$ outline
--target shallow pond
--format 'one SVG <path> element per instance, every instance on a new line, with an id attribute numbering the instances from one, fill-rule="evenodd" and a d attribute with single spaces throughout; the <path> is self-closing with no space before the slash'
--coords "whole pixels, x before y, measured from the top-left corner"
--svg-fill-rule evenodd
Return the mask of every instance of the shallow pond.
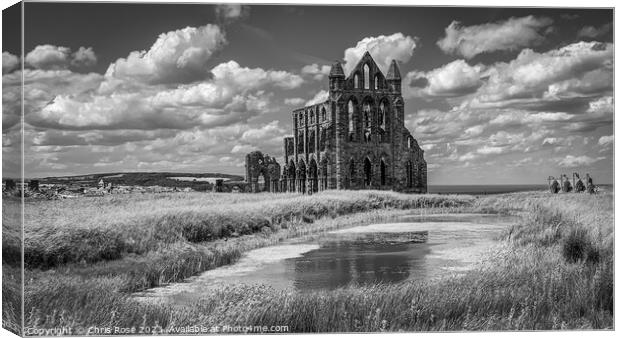
<path id="1" fill-rule="evenodd" d="M 184 282 L 150 290 L 141 294 L 147 298 L 154 298 L 175 304 L 184 304 L 199 298 L 202 294 L 225 285 L 242 284 L 267 284 L 275 288 L 302 291 L 322 289 L 332 289 L 348 285 L 363 285 L 381 283 L 393 283 L 408 280 L 428 280 L 468 270 L 496 243 L 495 238 L 509 225 L 516 221 L 516 217 L 482 214 L 438 214 L 402 216 L 381 224 L 370 224 L 332 231 L 305 241 L 291 240 L 277 246 L 263 248 L 250 251 L 235 264 L 208 271 Z"/>

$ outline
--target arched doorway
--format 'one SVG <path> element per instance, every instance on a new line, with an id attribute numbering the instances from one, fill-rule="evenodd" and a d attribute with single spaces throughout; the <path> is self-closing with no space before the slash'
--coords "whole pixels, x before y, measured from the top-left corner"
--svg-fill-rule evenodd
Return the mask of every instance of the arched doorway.
<path id="1" fill-rule="evenodd" d="M 367 158 L 365 158 L 364 163 L 364 182 L 365 186 L 370 186 L 372 182 L 372 165 L 369 159 Z"/>
<path id="2" fill-rule="evenodd" d="M 296 191 L 295 186 L 296 188 L 296 168 L 295 164 L 292 159 L 289 164 L 288 173 L 288 192 L 294 192 Z"/>
<path id="3" fill-rule="evenodd" d="M 300 159 L 298 166 L 297 172 L 297 176 L 298 180 L 297 181 L 298 187 L 297 191 L 303 193 L 307 192 L 306 191 L 306 166 L 304 161 Z"/>
<path id="4" fill-rule="evenodd" d="M 258 182 L 257 180 L 258 186 L 258 192 L 263 192 L 267 190 L 267 186 L 265 174 L 262 171 L 258 176 Z"/>
<path id="5" fill-rule="evenodd" d="M 313 157 L 310 161 L 309 166 L 309 188 L 310 188 L 309 192 L 312 193 L 318 192 L 318 167 L 316 162 L 314 158 Z"/>
<path id="6" fill-rule="evenodd" d="M 386 184 L 386 165 L 383 159 L 381 159 L 380 166 L 380 182 L 381 186 L 385 186 Z"/>

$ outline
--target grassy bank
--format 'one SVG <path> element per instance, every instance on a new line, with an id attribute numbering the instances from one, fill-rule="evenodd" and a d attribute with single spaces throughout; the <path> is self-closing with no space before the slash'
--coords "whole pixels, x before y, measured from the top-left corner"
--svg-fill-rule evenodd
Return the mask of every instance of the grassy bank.
<path id="1" fill-rule="evenodd" d="M 208 194 L 198 193 L 149 195 L 114 195 L 101 198 L 86 198 L 71 200 L 27 202 L 25 216 L 25 263 L 27 268 L 48 269 L 70 263 L 90 263 L 115 260 L 131 255 L 143 255 L 179 247 L 179 243 L 185 244 L 210 242 L 225 238 L 237 237 L 268 231 L 277 231 L 284 223 L 301 221 L 309 224 L 315 219 L 338 216 L 386 208 L 403 209 L 438 207 L 458 207 L 471 201 L 472 197 L 447 197 L 436 195 L 404 195 L 388 192 L 327 192 L 318 195 L 304 196 L 288 194 Z"/>
<path id="2" fill-rule="evenodd" d="M 149 197 L 134 201 L 99 200 L 94 207 L 86 201 L 76 201 L 60 210 L 86 213 L 79 206 L 97 214 L 93 217 L 78 216 L 83 222 L 65 220 L 57 205 L 45 205 L 28 217 L 52 213 L 53 227 L 68 233 L 98 228 L 134 235 L 147 235 L 146 239 L 124 242 L 115 259 L 99 255 L 91 265 L 79 256 L 60 262 L 31 264 L 26 276 L 26 325 L 32 327 L 138 326 L 143 325 L 170 327 L 189 325 L 288 325 L 292 332 L 323 331 L 355 331 L 609 328 L 613 323 L 613 195 L 550 195 L 542 193 L 519 193 L 476 198 L 465 196 L 404 195 L 386 192 L 331 192 L 312 196 L 278 195 L 238 195 L 216 200 L 204 195 Z M 525 215 L 523 222 L 507 229 L 497 253 L 466 274 L 430 284 L 414 283 L 360 288 L 356 287 L 302 294 L 281 292 L 264 287 L 235 287 L 221 290 L 185 309 L 135 302 L 126 292 L 181 279 L 216 266 L 234 261 L 246 250 L 275 243 L 281 239 L 353 224 L 408 209 L 425 210 L 432 208 L 447 211 L 518 212 Z M 130 212 L 139 205 L 154 205 L 149 211 Z M 42 220 L 27 230 L 35 233 L 45 227 Z M 160 238 L 158 231 L 163 231 L 172 237 Z M 44 243 L 31 243 L 30 247 L 45 247 Z"/>
<path id="3" fill-rule="evenodd" d="M 75 325 L 106 325 L 102 318 L 137 307 L 125 299 L 130 292 L 181 280 L 206 270 L 236 261 L 247 250 L 274 244 L 286 238 L 303 236 L 349 225 L 354 225 L 388 216 L 398 210 L 423 209 L 450 212 L 471 204 L 475 198 L 466 196 L 405 195 L 388 192 L 327 192 L 312 196 L 303 196 L 287 194 L 198 194 L 125 195 L 71 200 L 27 202 L 25 251 L 26 261 L 26 323 L 30 326 L 54 326 L 71 317 Z M 134 317 L 123 314 L 123 320 L 130 320 Z M 140 316 L 145 315 L 138 305 Z"/>
<path id="4" fill-rule="evenodd" d="M 21 205 L 19 199 L 14 198 L 7 196 L 3 196 L 2 223 L 2 322 L 2 327 L 16 334 L 21 334 L 22 310 L 21 311 L 23 293 L 22 286 L 21 259 Z"/>

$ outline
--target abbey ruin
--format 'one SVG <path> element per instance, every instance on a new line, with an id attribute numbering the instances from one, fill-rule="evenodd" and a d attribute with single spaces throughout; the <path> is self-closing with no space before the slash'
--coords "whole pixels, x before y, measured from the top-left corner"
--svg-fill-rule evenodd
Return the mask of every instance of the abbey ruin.
<path id="1" fill-rule="evenodd" d="M 424 194 L 427 190 L 427 166 L 422 150 L 405 125 L 404 102 L 401 93 L 401 76 L 397 63 L 392 61 L 387 74 L 383 74 L 367 51 L 347 78 L 339 61 L 332 65 L 329 77 L 329 96 L 326 101 L 294 110 L 292 114 L 293 136 L 284 138 L 284 167 L 280 166 L 274 158 L 256 151 L 246 155 L 246 180 L 250 185 L 252 192 L 266 191 L 311 193 L 329 189 L 377 189 Z"/>

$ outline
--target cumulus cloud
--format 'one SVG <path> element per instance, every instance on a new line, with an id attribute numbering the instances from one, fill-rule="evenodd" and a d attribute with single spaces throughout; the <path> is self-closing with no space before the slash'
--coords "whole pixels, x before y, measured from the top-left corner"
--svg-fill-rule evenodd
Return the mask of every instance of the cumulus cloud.
<path id="1" fill-rule="evenodd" d="M 72 72 L 68 70 L 55 70 L 25 69 L 23 73 L 19 70 L 2 76 L 3 91 L 3 99 L 2 103 L 3 113 L 3 130 L 10 128 L 18 122 L 21 115 L 22 93 L 22 77 L 23 75 L 24 109 L 25 118 L 27 122 L 32 118 L 33 114 L 39 111 L 44 107 L 58 95 L 69 95 L 78 96 L 96 89 L 103 79 L 102 75 L 94 73 L 80 74 Z"/>
<path id="2" fill-rule="evenodd" d="M 408 88 L 414 95 L 448 97 L 453 97 L 465 95 L 475 92 L 483 83 L 480 77 L 482 66 L 470 66 L 463 60 L 456 60 L 433 70 L 426 72 L 411 72 L 407 74 L 405 82 L 409 84 L 419 79 L 425 79 L 425 86 L 420 89 L 413 87 Z"/>
<path id="3" fill-rule="evenodd" d="M 316 80 L 322 80 L 325 76 L 329 75 L 330 69 L 331 71 L 331 66 L 325 65 L 319 66 L 319 65 L 315 63 L 316 64 L 307 65 L 302 68 L 301 71 L 302 74 L 311 76 Z"/>
<path id="4" fill-rule="evenodd" d="M 303 83 L 303 79 L 298 75 L 283 71 L 270 70 L 266 71 L 260 68 L 253 68 L 241 67 L 236 61 L 228 61 L 230 62 L 220 64 L 211 70 L 215 81 L 223 82 L 237 86 L 244 89 L 257 87 L 268 83 L 283 89 L 291 89 L 299 87 Z"/>
<path id="5" fill-rule="evenodd" d="M 609 96 L 605 96 L 590 102 L 586 113 L 598 116 L 610 115 L 613 114 L 614 107 L 613 106 L 613 97 Z"/>
<path id="6" fill-rule="evenodd" d="M 594 93 L 603 93 L 611 88 L 612 80 L 610 75 L 612 71 L 613 49 L 613 44 L 593 42 L 578 42 L 561 48 L 539 53 L 529 49 L 525 49 L 513 60 L 509 62 L 500 62 L 486 68 L 482 76 L 486 77 L 484 84 L 466 104 L 471 107 L 504 107 L 517 104 L 541 105 L 562 99 L 580 97 L 590 97 Z M 593 83 L 602 79 L 604 84 L 593 85 Z M 564 86 L 568 81 L 572 85 Z"/>
<path id="7" fill-rule="evenodd" d="M 303 105 L 306 100 L 302 98 L 296 97 L 294 98 L 288 98 L 284 99 L 284 103 L 287 105 L 295 106 L 299 106 Z"/>
<path id="8" fill-rule="evenodd" d="M 76 52 L 72 53 L 70 48 L 61 46 L 47 45 L 38 45 L 33 50 L 26 54 L 25 61 L 26 65 L 33 68 L 47 70 L 55 70 L 66 69 L 70 66 L 79 67 L 90 67 L 95 65 L 98 60 L 91 46 L 90 48 L 80 47 Z"/>
<path id="9" fill-rule="evenodd" d="M 46 69 L 62 69 L 67 67 L 71 60 L 70 54 L 71 52 L 69 48 L 65 47 L 46 44 L 47 45 L 38 45 L 33 50 L 26 54 L 25 61 L 27 64 L 35 68 Z"/>
<path id="10" fill-rule="evenodd" d="M 405 35 L 399 32 L 388 36 L 382 35 L 375 37 L 367 37 L 357 42 L 355 47 L 346 48 L 344 55 L 344 68 L 345 74 L 349 74 L 357 64 L 366 51 L 370 52 L 374 60 L 384 73 L 387 72 L 389 65 L 393 59 L 405 64 L 410 60 L 417 45 L 417 38 Z"/>
<path id="11" fill-rule="evenodd" d="M 246 154 L 259 149 L 258 148 L 258 147 L 254 145 L 247 144 L 239 145 L 241 144 L 235 144 L 231 150 L 231 153 L 234 154 L 240 153 L 241 154 Z"/>
<path id="12" fill-rule="evenodd" d="M 241 136 L 240 140 L 252 144 L 260 144 L 265 141 L 275 138 L 279 141 L 281 141 L 281 137 L 287 132 L 279 126 L 279 122 L 276 120 L 257 128 L 250 129 L 243 132 Z"/>
<path id="13" fill-rule="evenodd" d="M 457 21 L 453 21 L 445 30 L 445 36 L 437 41 L 437 45 L 446 53 L 457 54 L 469 59 L 479 54 L 500 51 L 511 51 L 541 43 L 544 39 L 544 33 L 540 32 L 553 23 L 552 19 L 541 17 L 528 16 L 519 18 L 511 18 L 507 20 L 494 23 L 489 23 L 464 27 Z"/>
<path id="14" fill-rule="evenodd" d="M 604 135 L 606 136 L 601 136 L 598 141 L 598 144 L 602 146 L 605 146 L 613 144 L 614 140 L 614 135 Z"/>
<path id="15" fill-rule="evenodd" d="M 320 90 L 314 97 L 306 102 L 305 106 L 308 106 L 324 102 L 325 101 L 329 98 L 329 92 L 325 90 Z"/>
<path id="16" fill-rule="evenodd" d="M 236 4 L 220 4 L 215 6 L 215 11 L 217 19 L 221 22 L 228 23 L 243 19 L 248 17 L 250 13 L 250 7 L 246 5 Z"/>
<path id="17" fill-rule="evenodd" d="M 216 25 L 209 24 L 198 28 L 190 27 L 160 34 L 155 42 L 148 51 L 133 51 L 125 58 L 120 58 L 108 67 L 105 76 L 111 78 L 134 80 L 152 84 L 161 83 L 186 83 L 198 80 L 202 80 L 208 77 L 208 70 L 206 63 L 214 53 L 220 50 L 227 42 L 223 31 Z"/>
<path id="18" fill-rule="evenodd" d="M 289 89 L 299 86 L 303 80 L 297 75 L 281 71 L 242 67 L 235 60 L 217 65 L 211 69 L 212 77 L 209 81 L 187 84 L 182 84 L 170 89 L 158 86 L 145 87 L 134 91 L 130 90 L 105 93 L 97 91 L 89 92 L 82 95 L 56 95 L 50 103 L 28 119 L 34 125 L 63 129 L 120 129 L 124 128 L 143 129 L 163 128 L 180 129 L 187 129 L 194 126 L 213 127 L 246 121 L 254 116 L 268 111 L 273 94 L 264 90 L 276 88 Z"/>
<path id="19" fill-rule="evenodd" d="M 283 89 L 291 89 L 299 87 L 303 82 L 302 78 L 297 75 L 285 71 L 265 70 L 258 68 L 241 67 L 236 61 L 230 61 L 218 65 L 211 70 L 212 77 L 210 81 L 197 83 L 189 85 L 182 85 L 174 89 L 161 91 L 152 97 L 151 102 L 157 106 L 174 107 L 191 107 L 199 106 L 220 109 L 236 103 L 238 108 L 241 101 L 251 104 L 255 103 L 260 109 L 260 100 L 270 98 L 263 92 L 258 95 L 247 95 L 251 92 L 271 87 L 275 87 Z"/>
<path id="20" fill-rule="evenodd" d="M 6 51 L 2 53 L 2 73 L 8 73 L 19 67 L 19 65 L 20 61 L 18 57 Z"/>
<path id="21" fill-rule="evenodd" d="M 84 48 L 86 47 L 80 47 L 77 51 L 73 53 L 73 59 L 71 62 L 72 65 L 78 67 L 90 67 L 94 66 L 97 62 L 97 58 L 92 48 L 93 47 Z"/>
<path id="22" fill-rule="evenodd" d="M 590 26 L 586 26 L 579 30 L 578 34 L 577 35 L 578 38 L 595 38 L 606 34 L 610 31 L 612 27 L 611 23 L 607 23 L 597 28 L 598 27 Z"/>
<path id="23" fill-rule="evenodd" d="M 493 154 L 500 154 L 504 152 L 506 150 L 502 147 L 492 146 L 484 146 L 480 148 L 476 151 L 480 154 L 486 154 L 484 155 Z"/>
<path id="24" fill-rule="evenodd" d="M 600 157 L 594 158 L 584 155 L 580 156 L 566 155 L 567 156 L 560 160 L 559 164 L 563 167 L 573 168 L 577 167 L 590 166 L 595 163 L 601 160 L 605 159 L 605 157 Z"/>

